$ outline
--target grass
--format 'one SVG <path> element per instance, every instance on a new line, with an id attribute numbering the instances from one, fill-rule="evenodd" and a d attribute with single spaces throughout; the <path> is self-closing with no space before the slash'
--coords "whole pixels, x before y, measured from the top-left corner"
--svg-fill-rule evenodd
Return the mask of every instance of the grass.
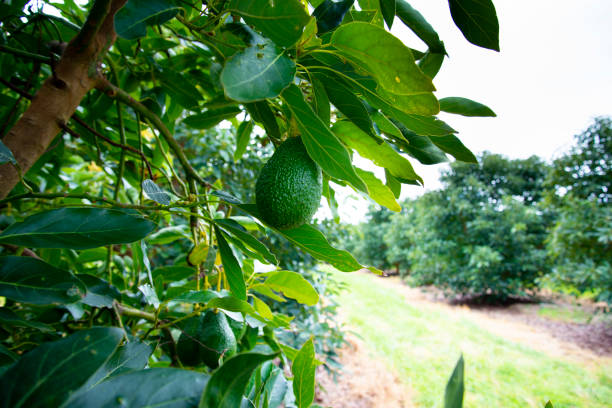
<path id="1" fill-rule="evenodd" d="M 421 407 L 441 407 L 446 382 L 459 356 L 463 353 L 466 365 L 465 373 L 466 383 L 465 407 L 542 407 L 549 398 L 556 408 L 572 407 L 609 408 L 612 401 L 612 366 L 601 369 L 586 368 L 574 363 L 559 360 L 525 346 L 511 342 L 488 332 L 464 318 L 439 310 L 420 310 L 407 303 L 400 293 L 381 285 L 374 275 L 335 272 L 334 277 L 347 284 L 348 290 L 342 293 L 339 300 L 347 323 L 361 336 L 370 350 L 398 374 L 400 380 L 412 390 L 413 402 Z"/>
<path id="2" fill-rule="evenodd" d="M 541 306 L 538 310 L 538 315 L 549 319 L 554 320 L 566 322 L 579 323 L 588 323 L 592 319 L 593 315 L 585 310 L 578 308 L 569 307 L 549 306 Z"/>

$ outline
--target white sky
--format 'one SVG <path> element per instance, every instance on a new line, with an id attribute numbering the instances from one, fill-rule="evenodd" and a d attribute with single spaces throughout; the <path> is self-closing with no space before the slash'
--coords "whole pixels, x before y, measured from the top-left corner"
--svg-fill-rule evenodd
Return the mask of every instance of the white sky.
<path id="1" fill-rule="evenodd" d="M 494 0 L 500 25 L 500 53 L 477 47 L 466 41 L 451 19 L 447 0 L 410 0 L 411 5 L 422 13 L 438 33 L 449 54 L 434 82 L 438 97 L 463 96 L 485 104 L 496 112 L 497 118 L 471 118 L 441 113 L 439 117 L 459 131 L 458 137 L 476 154 L 485 150 L 515 158 L 525 158 L 535 154 L 548 160 L 561 154 L 572 145 L 573 136 L 588 127 L 594 117 L 602 115 L 612 115 L 612 0 Z M 364 218 L 369 202 L 363 198 L 357 200 L 349 197 L 357 195 L 344 191 L 341 218 L 345 222 L 358 222 Z M 441 166 L 420 166 L 416 163 L 415 168 L 424 179 L 426 188 L 404 186 L 402 196 L 417 196 L 426 190 L 439 188 L 438 173 Z M 426 48 L 418 38 L 396 18 L 391 31 L 408 45 L 421 50 Z"/>

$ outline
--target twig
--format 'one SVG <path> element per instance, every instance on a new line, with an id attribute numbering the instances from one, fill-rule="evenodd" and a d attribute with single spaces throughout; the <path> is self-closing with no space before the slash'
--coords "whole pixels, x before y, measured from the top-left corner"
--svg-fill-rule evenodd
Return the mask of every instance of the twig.
<path id="1" fill-rule="evenodd" d="M 42 55 L 21 50 L 10 47 L 4 45 L 0 45 L 0 52 L 8 53 L 16 56 L 43 63 L 48 64 L 52 64 L 52 58 L 48 57 Z"/>
<path id="2" fill-rule="evenodd" d="M 35 252 L 27 248 L 22 248 L 21 253 L 21 255 L 34 258 L 37 259 L 41 259 Z M 9 244 L 2 244 L 2 246 L 16 253 L 20 250 L 20 247 L 15 245 Z"/>

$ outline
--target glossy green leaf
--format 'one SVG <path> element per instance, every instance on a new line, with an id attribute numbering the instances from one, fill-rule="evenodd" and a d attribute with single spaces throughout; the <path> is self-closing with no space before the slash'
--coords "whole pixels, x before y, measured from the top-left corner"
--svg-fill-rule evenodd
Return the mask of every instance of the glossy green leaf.
<path id="1" fill-rule="evenodd" d="M 130 0 L 127 4 L 120 9 L 115 16 L 115 30 L 119 36 L 129 40 L 132 40 L 146 35 L 146 29 L 147 25 L 155 25 L 162 24 L 171 19 L 179 12 L 180 8 L 171 0 Z"/>
<path id="2" fill-rule="evenodd" d="M 356 174 L 347 151 L 337 138 L 313 111 L 310 106 L 306 103 L 300 90 L 296 85 L 292 85 L 283 92 L 282 97 L 287 105 L 292 114 L 301 133 L 301 139 L 310 157 L 321 166 L 324 171 L 333 177 L 349 182 L 356 188 L 363 191 L 367 191 L 366 187 L 362 180 Z"/>
<path id="3" fill-rule="evenodd" d="M 145 179 L 142 184 L 144 194 L 152 200 L 162 205 L 169 205 L 171 202 L 171 196 L 161 188 L 155 184 L 155 182 L 149 179 Z"/>
<path id="4" fill-rule="evenodd" d="M 464 386 L 464 363 L 463 356 L 461 356 L 456 364 L 456 365 L 446 386 L 444 398 L 444 408 L 460 408 L 463 406 Z"/>
<path id="5" fill-rule="evenodd" d="M 294 376 L 293 381 L 293 389 L 298 408 L 308 408 L 314 400 L 315 390 L 315 371 L 316 367 L 315 360 L 315 348 L 311 337 L 300 349 L 294 359 L 291 369 Z"/>
<path id="6" fill-rule="evenodd" d="M 307 280 L 299 273 L 288 271 L 275 271 L 266 274 L 266 278 L 265 285 L 276 291 L 280 292 L 286 297 L 294 299 L 300 303 L 312 306 L 318 302 L 319 296 L 317 292 Z"/>
<path id="7" fill-rule="evenodd" d="M 53 327 L 41 322 L 34 320 L 27 320 L 22 318 L 8 308 L 2 307 L 0 310 L 0 325 L 5 328 L 12 327 L 19 327 L 32 328 L 46 333 L 50 333 L 56 331 Z"/>
<path id="8" fill-rule="evenodd" d="M 323 83 L 329 99 L 338 110 L 352 122 L 370 136 L 378 139 L 378 136 L 375 134 L 372 121 L 363 103 L 354 93 L 342 80 L 334 80 L 330 77 L 320 76 L 320 79 Z"/>
<path id="9" fill-rule="evenodd" d="M 422 163 L 427 165 L 440 163 L 448 161 L 448 159 L 444 153 L 444 152 L 434 145 L 428 137 L 421 136 L 413 132 L 401 123 L 392 119 L 391 120 L 393 123 L 401 132 L 404 140 L 409 143 L 402 145 L 403 150 L 410 155 L 418 160 Z"/>
<path id="10" fill-rule="evenodd" d="M 357 171 L 359 175 L 364 181 L 368 187 L 369 195 L 372 199 L 380 205 L 385 207 L 392 211 L 400 212 L 402 207 L 398 204 L 392 191 L 376 177 L 373 173 L 357 168 Z"/>
<path id="11" fill-rule="evenodd" d="M 208 290 L 204 291 L 197 291 L 191 290 L 183 293 L 171 299 L 172 301 L 184 303 L 201 303 L 206 304 L 211 300 L 219 297 L 219 293 Z"/>
<path id="12" fill-rule="evenodd" d="M 312 74 L 310 80 L 311 78 L 311 82 L 313 95 L 312 101 L 313 109 L 325 125 L 329 126 L 331 118 L 331 112 L 330 101 L 322 81 L 320 80 L 318 75 Z"/>
<path id="13" fill-rule="evenodd" d="M 234 154 L 234 161 L 238 161 L 243 155 L 246 151 L 254 125 L 253 121 L 249 120 L 250 121 L 243 121 L 239 126 L 237 130 L 237 137 L 236 148 Z"/>
<path id="14" fill-rule="evenodd" d="M 324 0 L 317 6 L 313 12 L 313 16 L 316 18 L 317 24 L 317 33 L 320 35 L 333 30 L 341 24 L 346 14 L 350 9 L 354 3 L 354 0 L 340 0 L 336 1 L 330 0 Z"/>
<path id="15" fill-rule="evenodd" d="M 388 169 L 385 169 L 385 176 L 386 180 L 385 184 L 392 192 L 395 198 L 397 199 L 400 197 L 401 193 L 401 182 L 395 177 L 390 173 Z"/>
<path id="16" fill-rule="evenodd" d="M 451 15 L 455 23 L 468 41 L 475 45 L 497 51 L 500 51 L 499 42 L 499 25 L 494 5 L 491 0 L 449 0 L 449 4 Z"/>
<path id="17" fill-rule="evenodd" d="M 278 264 L 278 260 L 276 258 L 269 250 L 266 246 L 253 236 L 243 230 L 243 227 L 234 220 L 226 219 L 216 219 L 215 223 L 220 226 L 226 231 L 241 241 L 248 247 L 263 256 L 265 260 L 274 265 Z"/>
<path id="18" fill-rule="evenodd" d="M 96 208 L 62 208 L 38 213 L 28 217 L 23 221 L 11 225 L 0 234 L 0 242 L 22 246 L 38 248 L 62 248 L 85 249 L 112 244 L 128 243 L 139 240 L 147 236 L 154 229 L 155 224 L 145 219 L 119 210 Z"/>
<path id="19" fill-rule="evenodd" d="M 54 304 L 69 304 L 82 299 L 86 294 L 86 286 L 71 273 L 52 266 L 36 258 L 13 256 L 0 257 L 0 295 L 19 302 L 41 305 Z"/>
<path id="20" fill-rule="evenodd" d="M 296 71 L 295 63 L 281 52 L 272 42 L 266 41 L 247 48 L 233 55 L 226 63 L 221 74 L 221 82 L 227 97 L 240 102 L 251 102 L 276 97 L 292 82 Z"/>
<path id="21" fill-rule="evenodd" d="M 8 163 L 17 164 L 17 162 L 11 150 L 0 140 L 0 164 Z"/>
<path id="22" fill-rule="evenodd" d="M 344 55 L 351 60 L 357 60 L 360 66 L 364 65 L 376 80 L 380 86 L 389 92 L 399 95 L 411 95 L 417 93 L 430 92 L 435 90 L 430 78 L 423 74 L 417 66 L 413 55 L 409 48 L 404 45 L 401 40 L 395 37 L 383 28 L 375 25 L 361 22 L 355 22 L 343 25 L 336 29 L 330 42 Z"/>
<path id="23" fill-rule="evenodd" d="M 225 297 L 217 297 L 210 300 L 208 302 L 206 305 L 207 308 L 216 308 L 225 310 L 230 312 L 234 312 L 243 313 L 249 315 L 256 316 L 255 310 L 253 308 L 249 303 L 244 300 L 241 300 L 231 296 L 227 296 Z"/>
<path id="24" fill-rule="evenodd" d="M 86 287 L 86 295 L 81 301 L 85 304 L 94 307 L 102 308 L 100 307 L 112 308 L 114 299 L 120 301 L 121 297 L 121 293 L 116 288 L 112 286 L 106 281 L 95 276 L 87 274 L 78 274 L 77 277 Z"/>
<path id="25" fill-rule="evenodd" d="M 437 53 L 427 52 L 424 57 L 419 60 L 418 65 L 422 72 L 429 77 L 433 79 L 438 73 L 443 63 L 444 59 L 446 55 L 442 53 Z"/>
<path id="26" fill-rule="evenodd" d="M 446 52 L 443 44 L 440 40 L 438 34 L 422 15 L 421 13 L 412 7 L 409 3 L 404 0 L 396 0 L 396 14 L 404 24 L 408 27 L 428 46 L 430 51 L 436 53 L 446 54 Z"/>
<path id="27" fill-rule="evenodd" d="M 280 130 L 274 114 L 267 101 L 261 101 L 257 102 L 245 104 L 246 109 L 254 120 L 259 123 L 262 124 L 268 135 L 274 139 L 281 139 Z"/>
<path id="28" fill-rule="evenodd" d="M 190 235 L 186 226 L 182 225 L 177 225 L 173 226 L 165 227 L 159 230 L 147 237 L 147 242 L 152 245 L 162 245 L 171 243 L 176 241 L 180 239 L 191 239 Z"/>
<path id="29" fill-rule="evenodd" d="M 199 91 L 191 81 L 183 74 L 167 68 L 156 73 L 156 76 L 159 80 L 164 90 L 177 102 L 183 107 L 188 109 L 197 107 L 198 104 L 202 98 L 202 96 Z"/>
<path id="30" fill-rule="evenodd" d="M 246 300 L 246 288 L 243 274 L 239 264 L 219 227 L 215 225 L 215 235 L 217 238 L 218 248 L 226 276 L 229 284 L 231 293 L 239 299 L 242 300 Z"/>
<path id="31" fill-rule="evenodd" d="M 20 358 L 16 364 L 7 370 L 0 379 L 0 386 L 3 406 L 15 408 L 26 407 L 31 408 L 42 407 L 46 408 L 60 406 L 72 392 L 81 386 L 107 361 L 119 344 L 123 336 L 123 332 L 117 328 L 95 328 L 87 330 L 80 331 L 66 338 L 52 342 L 45 343 Z"/>
<path id="32" fill-rule="evenodd" d="M 358 152 L 361 156 L 370 160 L 379 166 L 387 169 L 395 176 L 401 179 L 412 180 L 418 180 L 422 182 L 422 178 L 416 174 L 409 160 L 397 153 L 388 143 L 378 144 L 370 138 L 352 123 L 345 121 L 340 121 L 335 123 L 332 129 L 335 134 L 348 146 Z"/>
<path id="33" fill-rule="evenodd" d="M 210 376 L 199 372 L 172 368 L 153 368 L 131 372 L 112 377 L 102 382 L 87 392 L 79 395 L 65 406 L 71 408 L 139 407 L 157 407 L 190 408 L 196 407 L 203 388 L 208 384 Z"/>
<path id="34" fill-rule="evenodd" d="M 186 117 L 183 122 L 183 123 L 189 127 L 197 129 L 208 129 L 220 123 L 221 121 L 233 118 L 243 110 L 235 106 L 229 106 L 217 109 L 210 109 L 202 113 Z"/>
<path id="35" fill-rule="evenodd" d="M 303 4 L 298 0 L 287 0 L 270 2 L 269 0 L 230 0 L 227 8 L 242 17 L 248 24 L 253 26 L 276 44 L 282 47 L 289 47 L 296 43 L 300 38 L 304 29 L 310 18 Z"/>
<path id="36" fill-rule="evenodd" d="M 152 276 L 155 280 L 159 276 L 163 276 L 164 282 L 173 282 L 185 279 L 195 274 L 194 268 L 186 266 L 165 266 L 156 268 L 152 272 Z"/>
<path id="37" fill-rule="evenodd" d="M 477 163 L 477 160 L 473 153 L 454 135 L 449 135 L 441 137 L 434 137 L 430 138 L 431 142 L 432 142 L 441 150 L 451 155 L 456 159 L 462 161 L 470 163 Z"/>
<path id="38" fill-rule="evenodd" d="M 276 354 L 243 353 L 235 356 L 227 360 L 214 372 L 203 393 L 199 403 L 199 408 L 235 408 L 240 406 L 246 386 L 254 370 L 261 364 L 276 357 Z"/>
<path id="39" fill-rule="evenodd" d="M 385 22 L 388 28 L 391 29 L 395 17 L 396 11 L 396 0 L 380 0 L 380 8 Z"/>
<path id="40" fill-rule="evenodd" d="M 153 348 L 149 345 L 136 340 L 133 340 L 116 348 L 108 360 L 92 375 L 84 386 L 79 389 L 79 394 L 87 391 L 110 377 L 130 371 L 144 369 L 148 362 L 149 358 L 153 352 Z M 77 396 L 75 395 L 69 399 L 72 400 Z"/>
<path id="41" fill-rule="evenodd" d="M 434 136 L 436 137 L 449 135 L 456 132 L 449 125 L 433 116 L 407 115 L 392 109 L 386 111 L 383 110 L 388 116 L 397 118 L 407 129 L 419 135 L 426 136 Z"/>
<path id="42" fill-rule="evenodd" d="M 469 99 L 460 97 L 448 97 L 440 99 L 440 109 L 445 112 L 457 114 L 465 116 L 488 117 L 494 117 L 497 115 L 487 106 Z"/>

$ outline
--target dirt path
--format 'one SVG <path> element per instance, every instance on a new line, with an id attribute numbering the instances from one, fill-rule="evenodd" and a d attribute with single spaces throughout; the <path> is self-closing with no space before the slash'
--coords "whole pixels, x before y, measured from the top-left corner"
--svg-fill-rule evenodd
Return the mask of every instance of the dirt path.
<path id="1" fill-rule="evenodd" d="M 377 280 L 381 284 L 400 292 L 411 305 L 427 308 L 435 308 L 457 318 L 465 318 L 484 329 L 507 340 L 524 345 L 554 357 L 588 366 L 595 367 L 612 364 L 612 328 L 604 329 L 599 325 L 589 326 L 560 322 L 556 322 L 523 313 L 517 308 L 471 308 L 465 305 L 459 306 L 432 300 L 430 295 L 417 288 L 412 288 L 402 283 L 397 276 Z M 599 341 L 595 344 L 591 344 L 585 337 L 595 336 Z"/>
<path id="2" fill-rule="evenodd" d="M 553 321 L 525 313 L 516 308 L 474 308 L 450 305 L 419 289 L 406 286 L 396 277 L 378 279 L 377 282 L 402 294 L 410 305 L 420 308 L 441 311 L 455 319 L 466 319 L 491 333 L 510 341 L 524 345 L 553 357 L 594 369 L 612 365 L 612 329 L 608 326 L 580 325 Z M 340 358 L 343 368 L 336 381 L 326 372 L 321 371 L 317 373 L 317 379 L 322 386 L 317 393 L 317 403 L 324 407 L 345 408 L 365 408 L 374 407 L 405 408 L 412 407 L 410 396 L 411 392 L 400 382 L 397 375 L 388 369 L 384 363 L 374 357 L 365 344 L 354 336 L 349 335 L 348 344 L 340 352 Z"/>

